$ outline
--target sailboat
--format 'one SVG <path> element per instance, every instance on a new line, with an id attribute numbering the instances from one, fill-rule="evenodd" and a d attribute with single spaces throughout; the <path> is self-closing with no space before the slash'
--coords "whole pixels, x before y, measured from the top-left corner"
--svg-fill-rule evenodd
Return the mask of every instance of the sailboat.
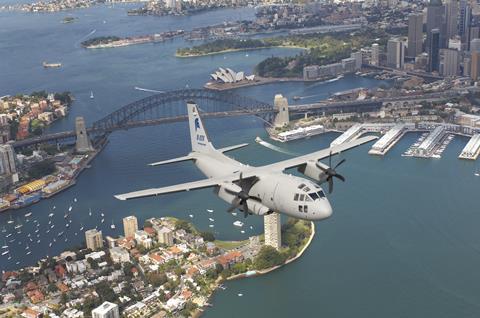
<path id="1" fill-rule="evenodd" d="M 479 175 L 480 177 L 480 173 L 478 168 L 477 168 L 474 174 L 474 175 L 478 177 Z"/>
<path id="2" fill-rule="evenodd" d="M 24 215 L 26 218 L 27 218 L 32 215 L 32 212 L 29 212 Z"/>
<path id="3" fill-rule="evenodd" d="M 82 223 L 81 226 L 79 230 L 82 231 L 83 231 L 84 227 Z"/>
<path id="4" fill-rule="evenodd" d="M 8 247 L 7 243 L 6 242 L 6 240 L 4 244 L 5 244 L 5 245 L 0 248 L 4 249 L 7 249 Z"/>
<path id="5" fill-rule="evenodd" d="M 93 99 L 94 97 L 93 91 L 91 91 L 90 95 L 90 99 Z"/>
<path id="6" fill-rule="evenodd" d="M 115 229 L 115 225 L 112 219 L 111 229 Z"/>
<path id="7" fill-rule="evenodd" d="M 89 216 L 92 216 L 91 208 L 89 208 Z"/>
<path id="8" fill-rule="evenodd" d="M 77 202 L 77 198 L 73 198 L 75 199 L 72 201 Z"/>
<path id="9" fill-rule="evenodd" d="M 6 231 L 5 225 L 4 227 L 3 225 L 2 232 L 3 233 L 7 232 Z"/>
<path id="10" fill-rule="evenodd" d="M 73 208 L 74 207 L 70 206 L 69 207 L 68 211 L 71 212 Z"/>
<path id="11" fill-rule="evenodd" d="M 15 223 L 14 222 L 12 218 L 12 216 L 10 213 L 10 220 L 7 221 L 8 225 L 9 224 Z"/>

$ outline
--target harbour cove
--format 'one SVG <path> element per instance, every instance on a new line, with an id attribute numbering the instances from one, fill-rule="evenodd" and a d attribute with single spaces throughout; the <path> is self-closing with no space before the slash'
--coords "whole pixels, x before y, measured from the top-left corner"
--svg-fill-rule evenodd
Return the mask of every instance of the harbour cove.
<path id="1" fill-rule="evenodd" d="M 418 138 L 420 134 L 408 133 L 383 159 L 368 155 L 369 144 L 340 156 L 348 160 L 341 170 L 348 182 L 338 185 L 330 198 L 335 208 L 331 219 L 316 224 L 316 237 L 300 259 L 271 273 L 254 278 L 227 282 L 225 290 L 218 290 L 212 299 L 213 307 L 206 310 L 203 317 L 244 317 L 250 315 L 284 317 L 300 316 L 370 317 L 375 316 L 408 317 L 474 317 L 479 315 L 480 275 L 476 269 L 480 264 L 478 227 L 480 216 L 475 209 L 479 180 L 473 174 L 477 164 L 456 159 L 468 139 L 456 136 L 439 159 L 406 158 L 401 156 Z M 44 15 L 0 12 L 1 95 L 45 89 L 49 91 L 70 90 L 76 98 L 69 116 L 56 122 L 48 131 L 60 131 L 72 129 L 75 116 L 84 116 L 88 124 L 129 103 L 152 94 L 133 89 L 137 87 L 161 90 L 202 87 L 212 71 L 221 66 L 250 72 L 259 61 L 272 55 L 288 56 L 299 51 L 294 49 L 270 49 L 249 51 L 215 55 L 192 59 L 175 59 L 176 48 L 189 45 L 181 40 L 106 50 L 84 50 L 79 46 L 85 36 L 95 30 L 95 35 L 117 34 L 124 36 L 147 33 L 148 29 L 163 31 L 219 23 L 225 20 L 252 17 L 252 9 L 219 10 L 188 17 L 127 17 L 125 13 L 131 5 L 126 4 L 111 9 L 101 6 L 74 12 L 80 18 L 73 24 L 60 24 L 66 13 Z M 12 236 L 6 239 L 0 231 L 0 245 L 14 237 L 18 247 L 10 260 L 0 255 L 0 270 L 11 270 L 34 264 L 46 255 L 54 256 L 85 241 L 79 228 L 89 229 L 97 226 L 105 235 L 118 236 L 122 232 L 121 218 L 135 214 L 141 223 L 151 217 L 173 216 L 192 221 L 201 230 L 211 230 L 209 217 L 215 218 L 214 234 L 221 240 L 243 240 L 263 232 L 263 219 L 255 216 L 235 217 L 225 212 L 228 207 L 208 190 L 135 201 L 121 202 L 114 199 L 113 194 L 201 179 L 201 174 L 188 162 L 160 168 L 147 167 L 148 163 L 184 155 L 189 152 L 187 123 L 179 123 L 116 132 L 109 137 L 109 143 L 70 189 L 26 209 L 0 213 L 0 230 L 4 225 Z M 262 121 L 253 117 L 204 120 L 214 144 L 219 147 L 248 142 L 250 146 L 232 153 L 234 158 L 254 166 L 290 157 L 255 144 L 256 136 L 269 140 Z M 385 82 L 352 76 L 330 83 L 278 83 L 241 88 L 234 92 L 272 103 L 275 93 L 281 93 L 293 103 L 293 96 L 315 96 L 303 103 L 327 97 L 332 93 L 358 87 L 375 87 Z M 292 153 L 306 153 L 326 147 L 338 134 L 330 133 L 278 145 Z M 62 68 L 44 70 L 41 64 L 45 60 L 62 62 Z M 71 205 L 71 223 L 67 229 L 64 215 Z M 246 233 L 231 224 L 242 219 Z M 22 234 L 13 233 L 13 225 L 22 223 Z M 28 233 L 42 235 L 31 243 Z M 56 237 L 62 230 L 68 241 Z M 31 212 L 30 221 L 26 222 L 25 214 Z M 38 234 L 33 219 L 40 223 Z M 209 216 L 206 209 L 214 209 L 213 216 Z M 26 243 L 32 252 L 26 256 Z M 96 98 L 89 99 L 92 90 Z M 55 228 L 46 233 L 53 223 Z"/>

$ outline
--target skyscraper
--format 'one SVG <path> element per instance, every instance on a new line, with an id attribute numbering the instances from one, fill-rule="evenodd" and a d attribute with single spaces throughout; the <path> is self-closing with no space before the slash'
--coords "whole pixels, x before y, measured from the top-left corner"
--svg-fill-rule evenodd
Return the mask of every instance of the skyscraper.
<path id="1" fill-rule="evenodd" d="M 446 21 L 446 41 L 447 41 L 452 38 L 458 34 L 458 12 L 459 10 L 458 5 L 458 0 L 447 0 L 445 6 L 445 10 L 446 18 L 445 23 Z"/>
<path id="2" fill-rule="evenodd" d="M 126 238 L 130 237 L 134 237 L 135 233 L 138 229 L 138 225 L 137 218 L 134 216 L 129 216 L 124 218 L 123 219 L 124 235 Z"/>
<path id="3" fill-rule="evenodd" d="M 281 217 L 280 213 L 275 212 L 264 216 L 264 230 L 265 244 L 273 247 L 278 250 L 281 246 Z"/>
<path id="4" fill-rule="evenodd" d="M 472 52 L 476 51 L 480 51 L 480 39 L 476 38 L 477 39 L 472 39 L 470 43 L 470 51 Z"/>
<path id="5" fill-rule="evenodd" d="M 395 68 L 402 69 L 404 65 L 405 48 L 403 43 L 400 39 L 396 38 L 393 38 L 388 41 L 387 46 L 387 66 L 390 67 Z"/>
<path id="6" fill-rule="evenodd" d="M 371 62 L 370 60 L 371 65 L 375 66 L 379 66 L 379 46 L 377 43 L 373 43 L 371 49 Z"/>
<path id="7" fill-rule="evenodd" d="M 8 175 L 13 174 L 17 172 L 15 162 L 15 155 L 13 147 L 9 144 L 3 144 L 5 145 L 0 145 L 0 174 L 4 175 L 4 174 Z"/>
<path id="8" fill-rule="evenodd" d="M 429 64 L 428 71 L 430 72 L 439 71 L 439 53 L 440 31 L 437 29 L 433 29 L 431 33 L 430 41 L 429 46 Z"/>
<path id="9" fill-rule="evenodd" d="M 461 0 L 460 3 L 459 27 L 459 35 L 461 36 L 462 42 L 466 44 L 466 50 L 469 50 L 470 39 L 469 32 L 471 23 L 472 13 L 472 9 L 467 0 Z"/>
<path id="10" fill-rule="evenodd" d="M 95 229 L 91 229 L 86 231 L 85 234 L 86 245 L 88 249 L 95 250 L 99 249 L 104 246 L 103 245 L 103 241 L 102 232 Z"/>
<path id="11" fill-rule="evenodd" d="M 455 76 L 458 74 L 459 68 L 459 51 L 455 49 L 441 49 L 440 52 L 440 64 L 441 74 L 444 76 L 448 77 Z"/>
<path id="12" fill-rule="evenodd" d="M 446 44 L 445 29 L 446 24 L 445 11 L 445 6 L 443 6 L 441 0 L 431 0 L 427 8 L 427 19 L 426 23 L 427 39 L 426 45 L 427 49 L 427 52 L 429 52 L 429 47 L 432 41 L 431 38 L 432 30 L 437 29 L 439 30 L 439 48 L 443 48 Z"/>
<path id="13" fill-rule="evenodd" d="M 480 52 L 478 51 L 472 51 L 471 54 L 471 67 L 470 76 L 472 80 L 476 81 L 479 79 L 480 73 Z"/>
<path id="14" fill-rule="evenodd" d="M 416 57 L 418 55 L 422 53 L 423 33 L 423 14 L 413 14 L 409 16 L 408 27 L 408 56 L 412 57 Z"/>

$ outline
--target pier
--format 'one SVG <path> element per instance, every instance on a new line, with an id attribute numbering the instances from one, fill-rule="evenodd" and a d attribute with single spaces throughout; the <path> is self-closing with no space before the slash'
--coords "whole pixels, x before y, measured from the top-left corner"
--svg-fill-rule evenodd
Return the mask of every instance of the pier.
<path id="1" fill-rule="evenodd" d="M 341 135 L 331 142 L 330 147 L 334 147 L 353 140 L 359 137 L 363 132 L 363 125 L 359 124 L 355 124 L 346 131 Z"/>
<path id="2" fill-rule="evenodd" d="M 396 125 L 392 128 L 379 139 L 372 147 L 368 153 L 374 155 L 385 155 L 403 136 L 408 130 L 408 128 L 406 124 L 401 123 Z"/>
<path id="3" fill-rule="evenodd" d="M 464 148 L 459 156 L 460 159 L 476 160 L 478 157 L 480 153 L 480 134 L 474 134 Z"/>
<path id="4" fill-rule="evenodd" d="M 410 155 L 415 157 L 426 158 L 440 158 L 441 154 L 448 144 L 453 136 L 447 133 L 446 129 L 443 125 L 439 125 L 432 130 L 420 143 L 418 147 L 414 147 L 411 150 Z"/>

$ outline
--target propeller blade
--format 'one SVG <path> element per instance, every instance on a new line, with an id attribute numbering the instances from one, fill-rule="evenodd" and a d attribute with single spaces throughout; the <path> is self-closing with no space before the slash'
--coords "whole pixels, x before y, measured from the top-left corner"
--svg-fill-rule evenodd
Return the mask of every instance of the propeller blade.
<path id="1" fill-rule="evenodd" d="M 248 207 L 247 200 L 243 200 L 242 208 L 244 212 L 244 218 L 246 218 L 247 217 L 249 212 L 248 211 Z"/>
<path id="2" fill-rule="evenodd" d="M 341 175 L 337 174 L 334 176 L 336 177 L 342 181 L 343 182 L 345 182 L 345 178 Z"/>
<path id="3" fill-rule="evenodd" d="M 241 203 L 241 199 L 237 198 L 232 202 L 232 204 L 227 210 L 227 212 L 231 213 L 232 212 L 236 209 L 239 208 L 239 207 Z"/>
<path id="4" fill-rule="evenodd" d="M 332 193 L 333 191 L 333 178 L 330 176 L 331 177 L 327 178 L 329 189 L 329 193 Z"/>
<path id="5" fill-rule="evenodd" d="M 341 160 L 341 161 L 337 163 L 333 169 L 335 170 L 335 169 L 346 161 L 345 157 L 344 159 Z"/>
<path id="6" fill-rule="evenodd" d="M 331 167 L 332 153 L 332 151 L 330 151 L 329 156 L 329 165 L 327 166 Z"/>

